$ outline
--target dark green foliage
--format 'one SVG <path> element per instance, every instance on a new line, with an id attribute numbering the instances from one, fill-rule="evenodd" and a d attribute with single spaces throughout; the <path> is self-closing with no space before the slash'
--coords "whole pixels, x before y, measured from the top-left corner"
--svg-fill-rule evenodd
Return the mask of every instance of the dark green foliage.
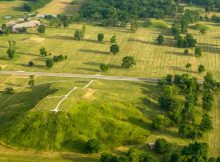
<path id="1" fill-rule="evenodd" d="M 184 52 L 185 55 L 188 55 L 189 54 L 189 50 L 187 49 L 185 49 Z"/>
<path id="2" fill-rule="evenodd" d="M 201 57 L 202 55 L 202 49 L 199 47 L 195 47 L 195 56 L 197 57 Z"/>
<path id="3" fill-rule="evenodd" d="M 117 40 L 115 35 L 111 37 L 110 42 L 112 44 L 116 44 Z"/>
<path id="4" fill-rule="evenodd" d="M 189 124 L 182 124 L 179 128 L 179 133 L 181 137 L 186 138 L 196 139 L 197 138 L 202 137 L 202 135 L 203 135 L 201 131 L 194 126 Z"/>
<path id="5" fill-rule="evenodd" d="M 188 157 L 188 161 L 201 161 L 203 158 L 204 162 L 207 158 L 208 152 L 208 145 L 205 143 L 200 143 L 196 142 L 194 143 L 188 145 L 190 146 L 185 146 L 182 151 L 182 155 L 186 155 Z"/>
<path id="6" fill-rule="evenodd" d="M 165 129 L 165 130 L 171 126 L 172 125 L 172 121 L 171 123 L 170 119 L 163 115 L 156 115 L 152 120 L 152 127 L 155 129 L 160 130 Z"/>
<path id="7" fill-rule="evenodd" d="M 99 161 L 104 162 L 118 162 L 118 158 L 117 157 L 112 155 L 113 154 L 107 153 L 102 153 L 101 156 L 101 160 Z"/>
<path id="8" fill-rule="evenodd" d="M 139 158 L 139 162 L 159 162 L 159 159 L 157 157 L 150 153 L 147 152 L 145 153 Z"/>
<path id="9" fill-rule="evenodd" d="M 28 30 L 27 29 L 26 27 L 21 27 L 23 28 L 19 28 L 16 30 L 20 33 L 24 33 Z"/>
<path id="10" fill-rule="evenodd" d="M 80 41 L 84 38 L 85 34 L 86 27 L 84 25 L 81 30 L 76 30 L 74 34 L 74 37 L 75 39 Z"/>
<path id="11" fill-rule="evenodd" d="M 103 42 L 104 38 L 104 34 L 103 33 L 99 33 L 97 36 L 97 38 L 99 42 Z"/>
<path id="12" fill-rule="evenodd" d="M 175 5 L 172 0 L 163 0 L 165 1 L 154 0 L 148 1 L 150 0 L 138 0 L 134 1 L 126 0 L 114 0 L 110 1 L 106 0 L 87 0 L 83 5 L 81 9 L 81 16 L 92 21 L 96 21 L 100 22 L 104 25 L 115 25 L 119 22 L 129 22 L 132 20 L 130 19 L 139 18 L 146 18 L 148 17 L 163 18 L 167 15 L 174 15 L 176 10 Z"/>
<path id="13" fill-rule="evenodd" d="M 204 111 L 208 111 L 208 112 L 212 110 L 213 105 L 214 97 L 211 91 L 205 91 L 202 98 L 202 107 Z"/>
<path id="14" fill-rule="evenodd" d="M 160 153 L 158 154 L 169 152 L 170 148 L 170 144 L 164 139 L 157 139 L 155 142 L 154 148 L 155 148 L 156 153 Z"/>
<path id="15" fill-rule="evenodd" d="M 14 89 L 11 87 L 7 87 L 9 88 L 5 88 L 4 92 L 7 94 L 13 94 L 14 93 Z"/>
<path id="16" fill-rule="evenodd" d="M 28 11 L 29 12 L 34 11 L 38 9 L 43 7 L 50 2 L 52 1 L 50 0 L 26 0 L 30 2 L 28 3 L 27 3 L 23 6 L 24 10 Z"/>
<path id="17" fill-rule="evenodd" d="M 64 56 L 62 55 L 57 55 L 59 56 L 54 56 L 53 59 L 54 62 L 59 62 L 64 60 Z"/>
<path id="18" fill-rule="evenodd" d="M 116 44 L 112 44 L 110 47 L 110 52 L 113 54 L 117 54 L 120 50 L 120 49 L 119 45 Z"/>
<path id="19" fill-rule="evenodd" d="M 48 59 L 45 61 L 46 67 L 50 68 L 53 67 L 54 63 L 53 59 Z"/>
<path id="20" fill-rule="evenodd" d="M 46 26 L 44 25 L 40 25 L 37 30 L 39 33 L 45 33 L 46 29 Z"/>
<path id="21" fill-rule="evenodd" d="M 16 54 L 16 42 L 14 41 L 8 41 L 9 45 L 9 47 L 7 51 L 7 52 L 9 59 L 13 59 L 15 54 Z"/>
<path id="22" fill-rule="evenodd" d="M 41 48 L 40 48 L 39 52 L 40 50 L 40 55 L 43 56 L 47 56 L 47 52 L 45 48 L 43 47 Z"/>
<path id="23" fill-rule="evenodd" d="M 29 86 L 32 87 L 35 85 L 35 80 L 33 75 L 31 75 L 29 80 L 28 83 Z"/>
<path id="24" fill-rule="evenodd" d="M 32 67 L 34 65 L 33 61 L 29 61 L 28 66 Z"/>
<path id="25" fill-rule="evenodd" d="M 164 41 L 164 36 L 160 34 L 157 39 L 157 43 L 160 45 L 162 45 Z"/>
<path id="26" fill-rule="evenodd" d="M 184 37 L 180 36 L 178 36 L 177 41 L 177 47 L 184 48 L 188 48 L 195 47 L 197 43 L 197 40 L 193 38 L 194 37 L 190 34 L 188 34 Z"/>
<path id="27" fill-rule="evenodd" d="M 101 143 L 97 140 L 95 139 L 91 139 L 87 141 L 85 149 L 86 153 L 98 153 L 101 149 Z"/>
<path id="28" fill-rule="evenodd" d="M 204 113 L 202 117 L 202 119 L 200 125 L 200 130 L 205 131 L 211 130 L 213 128 L 212 125 L 212 121 L 210 116 L 208 115 L 210 114 Z"/>
<path id="29" fill-rule="evenodd" d="M 107 64 L 100 64 L 100 70 L 104 72 L 108 70 L 109 69 L 109 65 Z"/>
<path id="30" fill-rule="evenodd" d="M 199 65 L 198 69 L 198 73 L 202 73 L 205 72 L 205 66 L 203 65 Z"/>
<path id="31" fill-rule="evenodd" d="M 213 90 L 215 90 L 216 84 L 216 82 L 214 78 L 212 73 L 208 72 L 207 73 L 205 77 L 204 76 L 204 81 L 203 86 L 204 84 L 204 89 L 208 91 Z"/>
<path id="32" fill-rule="evenodd" d="M 134 65 L 136 65 L 136 62 L 133 56 L 125 56 L 122 60 L 122 67 L 125 68 L 129 68 L 133 66 Z"/>

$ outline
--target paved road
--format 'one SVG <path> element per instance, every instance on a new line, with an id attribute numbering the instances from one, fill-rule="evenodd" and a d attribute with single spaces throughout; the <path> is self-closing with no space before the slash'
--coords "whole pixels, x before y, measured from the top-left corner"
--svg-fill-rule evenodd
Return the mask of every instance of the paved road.
<path id="1" fill-rule="evenodd" d="M 39 72 L 35 72 L 17 71 L 6 71 L 0 70 L 0 74 L 9 75 L 15 75 L 28 76 L 32 75 L 37 76 L 57 77 L 74 78 L 79 78 L 96 79 L 112 80 L 119 81 L 145 81 L 149 82 L 156 83 L 160 80 L 156 78 L 150 78 L 132 77 L 116 76 L 112 76 L 96 75 L 78 74 L 59 73 L 55 73 Z"/>

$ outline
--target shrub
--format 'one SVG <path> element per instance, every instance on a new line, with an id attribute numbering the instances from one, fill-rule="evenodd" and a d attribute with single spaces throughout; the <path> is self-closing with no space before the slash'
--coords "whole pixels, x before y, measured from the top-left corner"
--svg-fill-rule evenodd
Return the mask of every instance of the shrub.
<path id="1" fill-rule="evenodd" d="M 95 139 L 91 139 L 87 141 L 85 151 L 88 153 L 98 153 L 101 149 L 101 143 L 97 140 Z"/>

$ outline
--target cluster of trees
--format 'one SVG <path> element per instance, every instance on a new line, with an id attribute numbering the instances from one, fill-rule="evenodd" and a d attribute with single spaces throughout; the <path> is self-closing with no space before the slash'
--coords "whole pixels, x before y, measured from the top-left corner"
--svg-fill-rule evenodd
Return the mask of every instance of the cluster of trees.
<path id="1" fill-rule="evenodd" d="M 34 11 L 38 9 L 43 7 L 50 2 L 52 1 L 50 0 L 25 0 L 29 2 L 25 4 L 24 5 L 23 7 L 25 11 L 29 12 Z"/>
<path id="2" fill-rule="evenodd" d="M 49 15 L 45 17 L 49 22 L 50 27 L 51 26 L 62 27 L 66 28 L 70 26 L 69 25 L 73 22 L 77 20 L 77 17 L 65 15 L 66 14 L 58 14 L 57 17 L 49 16 Z"/>
<path id="3" fill-rule="evenodd" d="M 115 25 L 119 22 L 132 22 L 137 19 L 140 18 L 154 17 L 157 18 L 163 18 L 167 15 L 173 16 L 175 14 L 176 10 L 176 4 L 171 0 L 150 0 L 152 1 L 146 0 L 114 0 L 108 1 L 110 0 L 87 0 L 83 5 L 81 9 L 80 13 L 82 17 L 90 20 L 100 22 L 104 25 Z M 134 28 L 132 29 L 135 29 L 135 25 Z"/>
<path id="4" fill-rule="evenodd" d="M 220 8 L 220 0 L 182 0 L 183 2 L 188 3 L 191 5 L 191 4 L 195 4 L 204 6 L 206 11 L 207 12 L 212 11 L 215 7 Z"/>
<path id="5" fill-rule="evenodd" d="M 157 115 L 153 118 L 152 123 L 153 128 L 158 129 L 166 129 L 172 126 L 179 125 L 179 133 L 181 137 L 186 138 L 193 138 L 191 139 L 202 137 L 204 132 L 212 129 L 212 125 L 211 116 L 207 112 L 211 110 L 212 104 L 214 98 L 212 93 L 215 88 L 215 81 L 211 73 L 207 73 L 204 79 L 203 90 L 204 92 L 202 100 L 202 106 L 204 111 L 202 117 L 202 119 L 199 125 L 196 125 L 195 121 L 195 117 L 196 107 L 198 103 L 198 97 L 201 90 L 197 78 L 189 78 L 188 74 L 178 75 L 173 76 L 168 74 L 165 78 L 161 79 L 160 84 L 163 88 L 162 93 L 158 100 L 161 108 L 165 110 L 167 114 L 161 115 L 163 114 Z M 180 94 L 184 94 L 185 98 L 184 103 L 180 98 Z"/>
<path id="6" fill-rule="evenodd" d="M 204 162 L 218 162 L 220 161 L 220 157 L 216 158 L 211 157 L 210 159 L 208 156 L 208 148 L 209 150 L 208 144 L 204 143 L 195 142 L 190 144 L 183 147 L 179 146 L 178 145 L 173 143 L 169 143 L 166 139 L 160 138 L 162 139 L 158 139 L 155 141 L 153 150 L 149 151 L 143 151 L 136 149 L 130 148 L 126 154 L 118 157 L 110 153 L 106 153 L 106 152 L 102 153 L 101 156 L 100 161 L 103 162 L 157 162 L 161 161 L 170 162 L 184 162 L 182 161 L 189 162 L 199 162 L 197 161 Z"/>
<path id="7" fill-rule="evenodd" d="M 2 27 L 2 32 L 1 30 L 2 34 L 8 35 L 12 32 L 11 28 L 7 27 L 7 25 L 6 24 L 2 24 L 1 29 Z"/>
<path id="8" fill-rule="evenodd" d="M 78 30 L 75 31 L 74 36 L 75 39 L 80 41 L 84 38 L 86 30 L 86 26 L 83 26 L 82 29 Z"/>

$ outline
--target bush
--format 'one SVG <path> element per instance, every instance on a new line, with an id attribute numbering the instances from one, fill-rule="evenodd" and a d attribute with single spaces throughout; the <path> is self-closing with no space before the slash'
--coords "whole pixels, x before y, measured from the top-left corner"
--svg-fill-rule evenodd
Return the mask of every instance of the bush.
<path id="1" fill-rule="evenodd" d="M 31 60 L 28 64 L 28 66 L 32 67 L 34 64 Z"/>
<path id="2" fill-rule="evenodd" d="M 50 68 L 53 67 L 54 63 L 53 59 L 48 59 L 44 62 L 46 63 L 46 67 Z"/>
<path id="3" fill-rule="evenodd" d="M 62 55 L 57 55 L 59 56 L 54 56 L 53 59 L 54 62 L 59 62 L 63 60 L 64 60 L 65 57 Z"/>
<path id="4" fill-rule="evenodd" d="M 104 72 L 108 70 L 109 69 L 109 65 L 105 64 L 101 64 L 100 66 L 100 70 Z"/>
<path id="5" fill-rule="evenodd" d="M 13 94 L 14 93 L 14 89 L 11 87 L 7 87 L 9 88 L 5 88 L 5 93 L 8 94 Z"/>
<path id="6" fill-rule="evenodd" d="M 101 149 L 101 145 L 99 141 L 95 139 L 91 139 L 87 141 L 85 150 L 87 154 L 88 153 L 98 153 Z"/>
<path id="7" fill-rule="evenodd" d="M 164 153 L 169 151 L 170 146 L 168 142 L 164 139 L 157 139 L 155 142 L 155 151 L 158 153 Z"/>

